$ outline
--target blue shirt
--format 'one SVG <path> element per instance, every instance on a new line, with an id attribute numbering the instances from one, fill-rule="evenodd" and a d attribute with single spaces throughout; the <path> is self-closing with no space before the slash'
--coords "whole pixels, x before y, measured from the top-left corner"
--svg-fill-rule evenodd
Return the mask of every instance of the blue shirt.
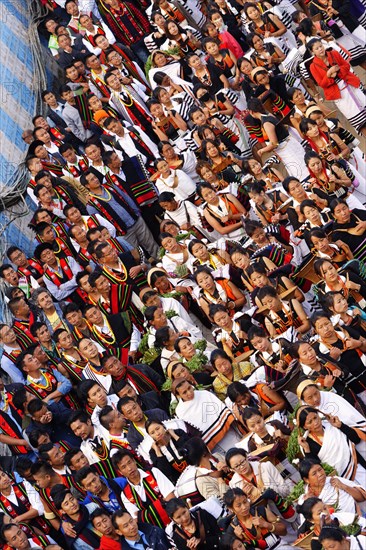
<path id="1" fill-rule="evenodd" d="M 111 196 L 110 200 L 108 200 L 108 204 L 123 221 L 127 229 L 131 228 L 136 222 L 124 208 Z M 138 216 L 140 215 L 139 210 L 132 199 L 125 193 L 118 192 L 134 213 Z M 97 209 L 90 205 L 87 205 L 87 210 L 89 214 L 95 214 L 99 213 Z M 103 187 L 103 192 L 101 198 L 108 199 L 109 194 Z M 102 203 L 103 206 L 103 200 Z"/>
<path id="2" fill-rule="evenodd" d="M 97 500 L 99 501 L 101 506 L 112 513 L 117 510 L 121 509 L 121 505 L 117 498 L 116 494 L 110 487 L 108 481 L 104 476 L 100 476 L 100 478 L 109 489 L 109 501 L 103 501 L 88 491 L 86 496 L 83 502 L 84 505 L 86 505 Z M 117 484 L 121 489 L 121 493 L 128 483 L 125 477 L 118 477 L 113 479 L 113 482 Z"/>
<path id="3" fill-rule="evenodd" d="M 135 550 L 146 550 L 147 548 L 151 548 L 148 542 L 147 541 L 145 534 L 140 531 L 138 531 L 139 537 L 140 537 L 138 541 L 129 541 L 125 539 L 124 538 L 125 541 L 129 546 Z"/>

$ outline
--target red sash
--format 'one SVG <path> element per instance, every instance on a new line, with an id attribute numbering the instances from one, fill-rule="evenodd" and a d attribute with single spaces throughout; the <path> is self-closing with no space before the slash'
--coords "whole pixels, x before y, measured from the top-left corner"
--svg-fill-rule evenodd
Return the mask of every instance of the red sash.
<path id="1" fill-rule="evenodd" d="M 43 268 L 39 262 L 32 258 L 31 257 L 28 261 L 29 266 L 35 271 L 36 271 L 39 277 L 43 276 L 44 272 Z M 34 275 L 32 273 L 28 266 L 24 267 L 18 267 L 18 271 L 17 269 L 18 274 L 23 275 L 27 278 L 27 279 Z"/>
<path id="2" fill-rule="evenodd" d="M 3 433 L 15 439 L 21 439 L 22 435 L 17 426 L 17 425 L 10 415 L 7 414 L 6 411 L 0 410 L 0 428 Z M 14 452 L 16 454 L 27 454 L 28 450 L 25 446 L 21 445 L 11 445 L 10 447 Z M 9 406 L 12 406 L 12 395 L 8 392 L 6 393 L 7 397 Z M 16 413 L 20 414 L 17 409 L 14 408 Z"/>
<path id="3" fill-rule="evenodd" d="M 53 282 L 57 287 L 60 287 L 62 283 L 63 276 L 60 277 L 56 272 L 52 271 L 47 268 L 44 274 L 47 278 Z M 66 275 L 69 281 L 73 278 L 73 274 L 69 265 L 66 259 L 65 258 L 61 258 L 59 259 L 58 260 L 59 264 L 64 275 Z"/>
<path id="4" fill-rule="evenodd" d="M 98 26 L 97 25 L 97 30 L 96 34 L 93 35 L 89 34 L 85 34 L 83 38 L 86 39 L 95 49 L 97 46 L 95 41 L 95 37 L 99 36 L 103 36 L 105 37 L 106 35 L 102 27 Z"/>
<path id="5" fill-rule="evenodd" d="M 35 339 L 26 325 L 30 326 L 34 321 L 34 316 L 35 315 L 31 314 L 32 318 L 29 323 L 25 323 L 17 320 L 15 320 L 12 327 L 17 336 L 17 340 L 19 343 L 23 343 L 23 346 L 20 346 L 24 349 L 37 341 Z"/>
<path id="6" fill-rule="evenodd" d="M 21 484 L 13 484 L 12 487 L 19 504 L 20 503 L 28 512 L 32 507 L 27 497 L 27 493 L 25 487 Z M 15 505 L 4 495 L 0 493 L 0 506 L 6 514 L 7 513 L 11 518 L 15 518 L 24 513 L 14 508 Z M 38 525 L 45 533 L 49 533 L 49 528 L 47 524 L 42 517 L 34 518 Z"/>
<path id="7" fill-rule="evenodd" d="M 143 480 L 143 485 L 145 492 L 147 501 L 142 501 L 136 490 L 128 483 L 123 491 L 126 497 L 131 503 L 136 505 L 143 514 L 144 520 L 155 525 L 162 525 L 166 526 L 171 522 L 162 505 L 163 496 L 151 471 L 147 471 L 147 476 Z"/>
<path id="8" fill-rule="evenodd" d="M 125 229 L 121 228 L 116 222 L 110 214 L 103 206 L 103 204 L 95 197 L 90 195 L 89 199 L 89 203 L 103 216 L 115 227 L 120 235 L 124 235 L 126 233 Z"/>

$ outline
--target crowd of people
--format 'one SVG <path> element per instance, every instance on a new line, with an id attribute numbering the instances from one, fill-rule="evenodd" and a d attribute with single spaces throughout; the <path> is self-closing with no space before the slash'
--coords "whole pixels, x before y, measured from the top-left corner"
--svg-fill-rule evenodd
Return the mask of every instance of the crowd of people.
<path id="1" fill-rule="evenodd" d="M 366 66 L 366 5 L 359 0 L 264 0 L 41 0 L 46 14 L 38 29 L 59 67 L 60 78 L 41 94 L 45 109 L 33 117 L 33 128 L 24 128 L 23 139 L 29 146 L 25 162 L 30 174 L 27 192 L 33 206 L 30 227 L 35 239 L 31 251 L 8 245 L 0 270 L 9 323 L 1 323 L 0 442 L 5 451 L 0 459 L 0 548 L 66 550 L 272 549 L 361 550 L 366 547 L 366 176 L 363 141 L 366 134 L 366 92 L 358 75 Z"/>

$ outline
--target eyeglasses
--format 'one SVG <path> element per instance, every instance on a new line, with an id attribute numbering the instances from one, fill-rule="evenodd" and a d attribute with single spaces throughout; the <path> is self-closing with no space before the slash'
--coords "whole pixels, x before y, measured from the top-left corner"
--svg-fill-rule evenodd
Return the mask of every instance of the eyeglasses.
<path id="1" fill-rule="evenodd" d="M 242 469 L 243 466 L 248 462 L 247 458 L 242 458 L 244 459 L 239 462 L 239 463 L 234 466 L 232 466 L 232 468 L 233 470 Z"/>
<path id="2" fill-rule="evenodd" d="M 21 251 L 18 252 L 12 256 L 13 261 L 17 261 L 21 259 L 24 253 Z"/>

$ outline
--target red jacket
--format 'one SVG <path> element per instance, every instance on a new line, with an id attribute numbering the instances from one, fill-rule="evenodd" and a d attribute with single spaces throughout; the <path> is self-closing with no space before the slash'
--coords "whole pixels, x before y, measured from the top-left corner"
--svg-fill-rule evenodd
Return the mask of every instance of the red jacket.
<path id="1" fill-rule="evenodd" d="M 121 550 L 121 543 L 110 538 L 104 535 L 103 535 L 100 542 L 99 550 Z"/>
<path id="2" fill-rule="evenodd" d="M 310 67 L 310 71 L 315 81 L 324 90 L 325 100 L 333 100 L 340 99 L 341 95 L 340 90 L 334 79 L 327 76 L 327 72 L 329 68 L 321 59 L 315 57 Z M 340 68 L 338 73 L 338 77 L 350 85 L 358 88 L 360 84 L 360 79 L 355 74 L 350 71 L 350 64 L 342 58 L 342 57 L 336 50 L 326 51 L 327 58 L 331 66 L 338 64 Z"/>

